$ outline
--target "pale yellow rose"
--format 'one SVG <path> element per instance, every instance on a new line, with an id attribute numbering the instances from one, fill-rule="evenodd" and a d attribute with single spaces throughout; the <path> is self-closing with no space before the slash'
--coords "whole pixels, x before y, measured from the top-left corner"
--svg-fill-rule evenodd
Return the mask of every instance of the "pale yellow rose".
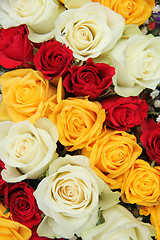
<path id="1" fill-rule="evenodd" d="M 0 159 L 2 159 L 5 164 L 5 169 L 3 169 L 1 173 L 3 178 L 6 182 L 19 182 L 25 179 L 36 179 L 40 177 L 48 168 L 50 164 L 58 155 L 56 152 L 58 137 L 58 132 L 56 126 L 47 118 L 39 118 L 34 125 L 27 120 L 14 123 L 10 121 L 6 121 L 0 122 Z"/>
<path id="2" fill-rule="evenodd" d="M 45 217 L 38 227 L 38 234 L 41 236 L 45 236 L 54 239 L 55 237 L 59 238 L 61 237 L 70 238 L 74 237 L 74 234 L 81 236 L 82 231 L 95 226 L 99 219 L 98 214 L 100 209 L 107 209 L 115 205 L 119 202 L 120 192 L 112 192 L 105 182 L 96 175 L 89 165 L 89 160 L 86 156 L 78 155 L 74 156 L 66 155 L 64 158 L 60 157 L 53 161 L 49 168 L 49 176 L 43 179 L 39 184 L 34 193 L 38 206 L 44 213 Z"/>
<path id="3" fill-rule="evenodd" d="M 83 98 L 67 98 L 67 99 L 60 101 L 55 107 L 49 117 L 57 127 L 59 135 L 59 140 L 69 151 L 73 151 L 78 149 L 82 149 L 88 142 L 91 139 L 99 135 L 103 127 L 103 123 L 105 119 L 105 111 L 99 102 L 94 102 L 90 101 L 86 98 L 82 99 Z"/>
<path id="4" fill-rule="evenodd" d="M 135 24 L 140 25 L 146 21 L 150 16 L 155 5 L 155 0 L 91 0 L 94 2 L 98 2 L 107 7 L 120 14 L 126 19 L 125 23 L 128 24 Z"/>
<path id="5" fill-rule="evenodd" d="M 5 214 L 6 209 L 3 205 L 1 201 L 0 203 L 0 239 L 3 240 L 29 240 L 32 234 L 31 230 L 25 226 L 21 224 L 18 222 L 13 221 L 12 217 L 10 213 L 11 212 L 9 212 Z"/>
<path id="6" fill-rule="evenodd" d="M 17 70 L 13 70 L 6 73 L 1 76 L 0 80 L 0 84 L 2 87 L 2 93 L 3 99 L 0 105 L 0 119 L 1 121 L 5 120 L 9 120 L 15 122 L 23 121 L 27 119 L 33 123 L 40 117 L 47 116 L 46 114 L 48 102 L 52 105 L 52 109 L 57 103 L 57 92 L 56 87 L 50 84 L 48 80 L 44 79 L 41 72 L 30 69 L 19 69 Z"/>
<path id="7" fill-rule="evenodd" d="M 125 202 L 133 204 L 135 203 L 141 205 L 147 206 L 160 205 L 160 167 L 151 167 L 149 163 L 143 160 L 139 159 L 137 159 L 129 171 L 129 173 L 126 179 L 124 179 L 124 180 L 121 191 L 122 195 L 122 200 Z"/>
<path id="8" fill-rule="evenodd" d="M 59 14 L 60 13 L 65 9 L 62 4 L 59 4 L 59 2 L 55 0 L 25 0 L 21 1 L 9 0 L 4 0 L 6 1 L 1 1 L 0 8 L 0 22 L 3 27 L 3 28 L 7 28 L 21 25 L 22 24 L 26 24 L 29 30 L 29 39 L 34 42 L 41 42 L 46 41 L 54 37 L 54 33 L 55 21 Z"/>
<path id="9" fill-rule="evenodd" d="M 125 24 L 125 19 L 120 15 L 108 8 L 101 5 L 97 3 L 90 2 L 90 3 L 85 4 L 78 8 L 70 9 L 66 10 L 59 15 L 55 23 L 55 36 L 56 40 L 66 44 L 73 52 L 74 57 L 80 60 L 87 60 L 89 57 L 94 58 L 98 56 L 102 53 L 108 51 L 113 48 L 116 43 L 122 36 Z"/>
<path id="10" fill-rule="evenodd" d="M 148 88 L 154 90 L 160 82 L 160 47 L 159 49 L 160 41 L 160 37 L 155 37 L 152 35 L 146 35 L 138 34 L 124 39 L 122 38 L 107 55 L 111 60 L 111 65 L 116 68 L 116 73 L 113 79 L 114 90 L 118 95 L 126 97 L 133 96 L 137 96 L 141 93 L 143 89 Z"/>
<path id="11" fill-rule="evenodd" d="M 104 130 L 100 137 L 94 139 L 94 141 L 90 143 L 90 145 L 82 149 L 82 154 L 90 158 L 90 165 L 97 175 L 103 179 L 110 187 L 112 189 L 121 188 L 123 181 L 128 169 L 130 169 L 142 151 L 141 147 L 137 144 L 136 137 L 123 131 L 119 131 L 108 129 Z"/>

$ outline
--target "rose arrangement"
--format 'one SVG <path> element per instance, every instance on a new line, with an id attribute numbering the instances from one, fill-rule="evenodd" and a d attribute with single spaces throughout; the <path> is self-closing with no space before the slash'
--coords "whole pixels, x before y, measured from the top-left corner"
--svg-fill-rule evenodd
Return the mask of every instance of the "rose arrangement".
<path id="1" fill-rule="evenodd" d="M 49 239 L 96 240 L 106 240 L 123 239 L 143 240 L 160 239 L 160 107 L 160 49 L 160 27 L 159 23 L 160 5 L 158 1 L 150 0 L 113 1 L 101 0 L 49 0 L 19 1 L 8 0 L 0 2 L 0 84 L 1 88 L 0 117 L 0 233 L 1 239 L 45 240 Z"/>

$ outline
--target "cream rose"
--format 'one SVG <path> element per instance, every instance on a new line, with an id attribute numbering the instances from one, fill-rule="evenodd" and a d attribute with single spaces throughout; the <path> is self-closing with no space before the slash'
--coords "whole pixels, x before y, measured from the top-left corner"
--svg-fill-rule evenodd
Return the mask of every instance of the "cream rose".
<path id="1" fill-rule="evenodd" d="M 86 3 L 82 7 L 74 9 L 69 9 L 61 13 L 57 19 L 55 23 L 55 34 L 56 40 L 66 44 L 73 52 L 74 57 L 80 60 L 85 60 L 90 57 L 94 58 L 100 55 L 103 51 L 107 51 L 111 49 L 121 37 L 124 29 L 125 23 L 125 19 L 120 15 L 108 8 L 98 3 Z"/>
<path id="2" fill-rule="evenodd" d="M 98 221 L 98 209 L 106 209 L 111 207 L 116 204 L 119 200 L 120 193 L 116 192 L 112 192 L 107 185 L 99 178 L 96 175 L 89 167 L 89 160 L 87 157 L 79 155 L 75 156 L 66 155 L 66 157 L 62 158 L 61 157 L 53 161 L 49 168 L 49 176 L 43 179 L 34 193 L 39 208 L 43 211 L 46 216 L 40 224 L 38 228 L 38 235 L 53 238 L 57 237 L 72 238 L 76 234 L 80 237 L 82 231 L 91 227 L 95 226 Z"/>
<path id="3" fill-rule="evenodd" d="M 160 41 L 160 37 L 155 37 L 151 35 L 136 35 L 126 39 L 121 39 L 111 51 L 108 55 L 112 60 L 112 64 L 116 69 L 116 74 L 113 80 L 113 85 L 114 83 L 116 93 L 122 96 L 126 97 L 133 96 L 137 96 L 143 89 L 148 88 L 154 90 L 160 82 L 160 47 L 159 49 Z"/>
<path id="4" fill-rule="evenodd" d="M 44 40 L 48 40 L 54 37 L 54 33 L 55 21 L 58 16 L 60 12 L 62 12 L 65 8 L 55 0 L 21 0 L 4 0 L 6 1 L 1 1 L 0 8 L 0 21 L 1 25 L 5 28 L 16 26 L 23 24 L 27 25 L 29 29 L 29 39 L 34 42 L 43 42 Z"/>
<path id="5" fill-rule="evenodd" d="M 42 175 L 44 171 L 48 169 L 49 165 L 54 159 L 58 157 L 56 151 L 56 143 L 58 140 L 58 134 L 56 126 L 47 118 L 39 118 L 34 125 L 27 120 L 16 123 L 9 121 L 0 122 L 0 158 L 4 161 L 6 169 L 2 170 L 2 176 L 5 181 L 10 182 L 18 182 L 23 180 L 27 178 L 30 179 L 36 179 Z"/>
<path id="6" fill-rule="evenodd" d="M 83 232 L 82 237 L 83 240 L 118 240 L 125 240 L 123 239 L 132 240 L 152 240 L 151 236 L 155 236 L 156 232 L 155 233 L 155 229 L 152 225 L 145 223 L 144 223 L 135 218 L 127 209 L 119 205 L 117 205 L 107 210 L 103 211 L 103 216 L 105 220 L 106 221 L 102 224 L 97 226 L 85 232 Z"/>

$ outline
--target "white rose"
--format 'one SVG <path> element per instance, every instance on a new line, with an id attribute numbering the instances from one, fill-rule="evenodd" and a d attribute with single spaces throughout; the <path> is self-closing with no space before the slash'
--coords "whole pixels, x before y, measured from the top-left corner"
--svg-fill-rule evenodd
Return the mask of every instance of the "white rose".
<path id="1" fill-rule="evenodd" d="M 5 164 L 6 169 L 2 170 L 2 176 L 5 181 L 10 182 L 18 182 L 23 180 L 27 178 L 32 179 L 36 179 L 42 175 L 48 168 L 50 163 L 56 158 L 58 157 L 56 150 L 58 138 L 58 132 L 56 127 L 49 119 L 45 118 L 39 118 L 34 125 L 27 120 L 16 123 L 9 121 L 0 122 L 0 157 Z"/>
<path id="2" fill-rule="evenodd" d="M 61 12 L 65 9 L 62 5 L 57 2 L 59 1 L 49 0 L 16 0 L 18 1 L 12 0 L 0 0 L 0 22 L 3 27 L 6 28 L 17 26 L 22 25 L 20 24 L 25 24 L 28 26 L 29 30 L 29 39 L 34 42 L 43 42 L 44 40 L 48 40 L 54 37 L 54 33 L 55 21 L 59 14 Z"/>
<path id="3" fill-rule="evenodd" d="M 34 194 L 38 204 L 38 206 L 44 213 L 46 215 L 44 219 L 40 224 L 38 228 L 38 235 L 53 238 L 57 237 L 72 238 L 76 234 L 80 236 L 82 230 L 95 226 L 98 221 L 98 208 L 105 209 L 111 207 L 116 204 L 119 200 L 120 193 L 116 192 L 112 192 L 106 183 L 99 178 L 91 169 L 89 165 L 89 160 L 87 157 L 79 155 L 77 156 L 72 156 L 68 155 L 63 158 L 61 157 L 53 161 L 49 168 L 49 176 L 43 179 L 38 186 Z"/>
<path id="4" fill-rule="evenodd" d="M 79 8 L 73 9 L 69 9 L 61 13 L 57 19 L 55 23 L 55 39 L 67 45 L 73 52 L 74 57 L 80 60 L 85 60 L 89 58 L 89 57 L 94 58 L 100 55 L 103 51 L 107 51 L 111 49 L 121 37 L 124 29 L 125 23 L 125 19 L 120 15 L 108 8 L 104 6 L 99 3 L 95 3 L 91 2 L 93 3 L 88 3 Z"/>
<path id="5" fill-rule="evenodd" d="M 126 97 L 139 95 L 143 89 L 148 88 L 154 90 L 160 82 L 160 37 L 155 37 L 151 35 L 136 35 L 126 39 L 121 39 L 109 53 L 108 55 L 112 60 L 112 66 L 114 66 L 116 70 L 116 74 L 113 79 L 113 83 L 115 87 L 115 92 L 120 95 Z"/>
<path id="6" fill-rule="evenodd" d="M 125 208 L 119 205 L 117 205 L 107 210 L 103 211 L 103 216 L 105 220 L 105 222 L 85 232 L 83 232 L 82 237 L 83 240 L 118 240 L 148 240 L 152 240 L 151 236 L 155 236 L 156 232 L 154 227 L 150 224 L 144 223 L 137 219 Z"/>

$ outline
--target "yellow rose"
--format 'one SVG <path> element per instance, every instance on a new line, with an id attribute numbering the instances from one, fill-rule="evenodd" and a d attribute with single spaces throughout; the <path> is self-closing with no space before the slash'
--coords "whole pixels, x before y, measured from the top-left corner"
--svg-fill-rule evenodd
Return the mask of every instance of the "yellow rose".
<path id="1" fill-rule="evenodd" d="M 155 205 L 157 206 L 150 207 L 142 206 L 140 209 L 140 215 L 144 215 L 146 216 L 150 215 L 150 218 L 151 224 L 155 227 L 156 231 L 157 234 L 155 238 L 158 240 L 160 240 L 160 205 Z"/>
<path id="2" fill-rule="evenodd" d="M 37 71 L 30 69 L 17 69 L 19 70 L 14 70 L 6 73 L 1 76 L 0 81 L 0 85 L 2 85 L 2 93 L 3 99 L 0 106 L 0 119 L 1 121 L 5 120 L 9 120 L 15 122 L 22 121 L 28 119 L 33 124 L 39 117 L 43 117 L 45 114 L 44 109 L 46 109 L 46 103 L 50 100 L 56 106 L 57 100 L 56 91 L 57 93 L 56 87 L 49 84 L 48 80 L 44 79 L 41 73 Z"/>
<path id="3" fill-rule="evenodd" d="M 0 239 L 3 240 L 29 240 L 32 234 L 31 230 L 25 226 L 17 222 L 13 221 L 10 213 L 8 213 L 4 214 L 4 213 L 6 209 L 3 205 L 4 204 L 0 203 Z"/>
<path id="4" fill-rule="evenodd" d="M 78 98 L 69 98 L 64 100 L 63 100 L 58 103 L 53 110 L 52 114 L 49 115 L 49 119 L 53 121 L 53 122 L 57 127 L 59 135 L 59 140 L 64 146 L 68 147 L 68 151 L 73 151 L 77 149 L 82 149 L 87 143 L 90 139 L 94 137 L 99 135 L 102 129 L 103 123 L 105 119 L 105 111 L 102 107 L 100 103 L 96 102 L 92 102 L 85 98 L 84 99 Z"/>
<path id="5" fill-rule="evenodd" d="M 146 21 L 150 16 L 153 8 L 154 8 L 155 4 L 155 0 L 91 0 L 94 2 L 98 2 L 107 7 L 109 7 L 109 8 L 123 16 L 126 19 L 125 23 L 128 24 L 135 24 L 140 25 Z"/>
<path id="6" fill-rule="evenodd" d="M 91 145 L 83 149 L 82 150 L 82 154 L 89 157 L 90 161 L 90 165 L 97 175 L 103 179 L 110 187 L 112 189 L 121 188 L 124 176 L 125 176 L 128 169 L 130 169 L 133 164 L 142 151 L 141 147 L 137 144 L 135 136 L 127 133 L 123 131 L 118 131 L 107 129 L 102 133 L 100 137 L 96 139 L 95 144 L 91 143 Z"/>
<path id="7" fill-rule="evenodd" d="M 129 172 L 129 174 L 126 179 L 125 179 L 121 190 L 122 196 L 122 200 L 129 203 L 133 204 L 135 203 L 140 205 L 149 206 L 160 204 L 160 167 L 151 167 L 146 161 L 139 159 L 137 159 Z"/>

